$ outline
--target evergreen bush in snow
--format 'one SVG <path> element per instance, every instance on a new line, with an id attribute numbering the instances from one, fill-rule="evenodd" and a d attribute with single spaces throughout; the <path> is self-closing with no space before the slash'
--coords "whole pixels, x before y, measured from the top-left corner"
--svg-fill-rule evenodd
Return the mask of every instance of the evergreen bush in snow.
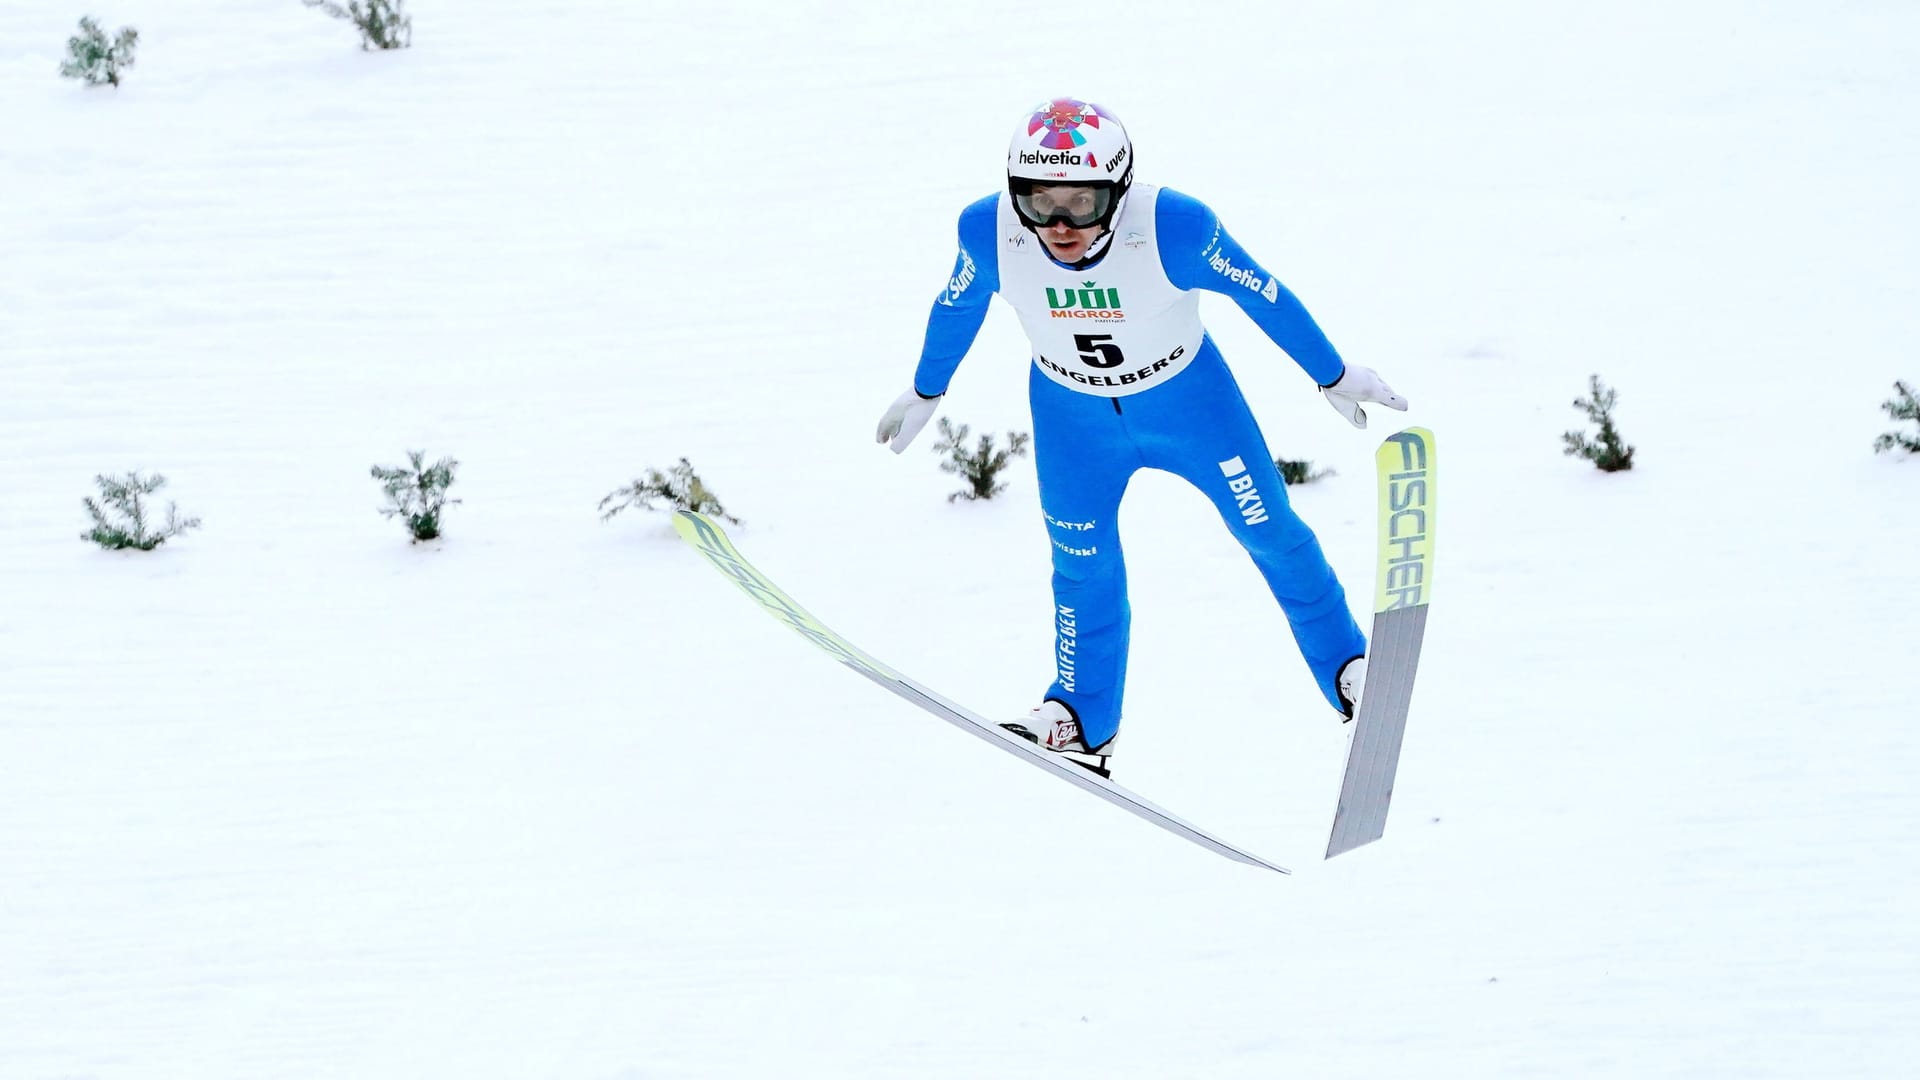
<path id="1" fill-rule="evenodd" d="M 950 419 L 943 417 L 937 422 L 941 437 L 933 447 L 934 452 L 948 456 L 939 466 L 943 471 L 958 474 L 968 481 L 969 488 L 949 494 L 948 501 L 989 499 L 1005 490 L 1006 485 L 998 480 L 1012 457 L 1026 455 L 1030 434 L 1015 431 L 1007 436 L 1008 446 L 996 449 L 993 434 L 982 434 L 972 450 L 966 446 L 970 431 L 967 425 L 954 425 Z"/>
<path id="2" fill-rule="evenodd" d="M 414 542 L 434 539 L 440 535 L 441 516 L 446 506 L 459 504 L 461 500 L 447 498 L 447 492 L 454 480 L 454 473 L 460 463 L 450 458 L 442 458 L 431 466 L 424 465 L 424 451 L 408 451 L 409 467 L 372 466 L 371 475 L 382 483 L 389 505 L 379 511 L 385 516 L 403 518 Z"/>
<path id="3" fill-rule="evenodd" d="M 647 469 L 643 478 L 635 480 L 602 499 L 597 507 L 602 511 L 601 520 L 606 521 L 627 508 L 653 509 L 654 499 L 663 500 L 669 509 L 682 509 L 721 518 L 738 525 L 740 520 L 727 513 L 714 494 L 697 475 L 687 458 L 682 457 L 677 464 L 665 472 L 654 468 Z"/>
<path id="4" fill-rule="evenodd" d="M 1565 455 L 1582 457 L 1594 462 L 1598 469 L 1608 472 L 1626 470 L 1632 467 L 1633 447 L 1624 444 L 1612 418 L 1612 411 L 1617 401 L 1617 392 L 1602 385 L 1599 375 L 1590 376 L 1590 393 L 1588 397 L 1574 399 L 1574 407 L 1584 410 L 1591 421 L 1599 426 L 1598 440 L 1591 440 L 1583 433 L 1570 431 L 1564 434 Z"/>
<path id="5" fill-rule="evenodd" d="M 1914 421 L 1920 428 L 1920 400 L 1916 400 L 1914 393 L 1904 382 L 1896 381 L 1894 385 L 1897 397 L 1884 402 L 1882 406 L 1892 419 Z M 1874 444 L 1877 453 L 1899 448 L 1912 453 L 1920 453 L 1920 438 L 1897 431 L 1881 434 Z"/>
<path id="6" fill-rule="evenodd" d="M 389 50 L 409 47 L 411 43 L 411 17 L 404 12 L 404 0 L 349 0 L 344 4 L 329 0 L 301 0 L 306 6 L 315 7 L 336 18 L 351 21 L 360 32 L 363 50 Z"/>
<path id="7" fill-rule="evenodd" d="M 97 19 L 89 16 L 79 20 L 80 32 L 68 40 L 69 57 L 60 68 L 61 76 L 82 79 L 89 85 L 119 85 L 121 70 L 134 65 L 134 49 L 138 39 L 138 31 L 130 27 L 120 29 L 110 42 Z"/>
<path id="8" fill-rule="evenodd" d="M 109 550 L 134 549 L 149 552 L 168 539 L 200 526 L 199 518 L 179 518 L 176 506 L 169 502 L 164 523 L 154 531 L 143 497 L 157 492 L 167 482 L 161 474 L 143 479 L 136 470 L 120 479 L 97 474 L 95 481 L 100 490 L 99 501 L 87 496 L 82 501 L 95 526 L 80 537 Z"/>
<path id="9" fill-rule="evenodd" d="M 1330 469 L 1315 470 L 1311 461 L 1276 458 L 1274 463 L 1280 472 L 1284 483 L 1289 486 L 1311 483 L 1336 474 Z"/>

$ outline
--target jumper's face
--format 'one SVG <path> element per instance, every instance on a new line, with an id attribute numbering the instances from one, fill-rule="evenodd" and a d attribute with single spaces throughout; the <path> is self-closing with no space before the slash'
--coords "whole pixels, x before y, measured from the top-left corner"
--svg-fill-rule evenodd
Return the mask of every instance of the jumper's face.
<path id="1" fill-rule="evenodd" d="M 1051 257 L 1063 263 L 1072 263 L 1083 257 L 1102 232 L 1098 227 L 1076 229 L 1061 221 L 1037 230 Z"/>
<path id="2" fill-rule="evenodd" d="M 1074 262 L 1084 255 L 1102 231 L 1097 222 L 1106 211 L 1111 192 L 1087 186 L 1063 186 L 1035 186 L 1030 194 L 1022 195 L 1020 208 L 1028 219 L 1046 223 L 1034 229 L 1053 257 L 1060 262 Z"/>

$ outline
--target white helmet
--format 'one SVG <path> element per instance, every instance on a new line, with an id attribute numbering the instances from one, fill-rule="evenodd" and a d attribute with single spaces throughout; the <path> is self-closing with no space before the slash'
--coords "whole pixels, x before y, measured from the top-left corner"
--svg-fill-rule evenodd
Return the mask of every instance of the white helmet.
<path id="1" fill-rule="evenodd" d="M 1131 142 L 1119 119 L 1103 107 L 1064 96 L 1038 105 L 1016 131 L 1008 150 L 1008 183 L 1018 217 L 1034 230 L 1062 218 L 1075 228 L 1107 227 L 1132 181 L 1134 163 Z M 1070 205 L 1058 205 L 1043 197 L 1037 206 L 1034 201 L 1034 189 L 1051 185 L 1093 188 L 1093 197 Z"/>

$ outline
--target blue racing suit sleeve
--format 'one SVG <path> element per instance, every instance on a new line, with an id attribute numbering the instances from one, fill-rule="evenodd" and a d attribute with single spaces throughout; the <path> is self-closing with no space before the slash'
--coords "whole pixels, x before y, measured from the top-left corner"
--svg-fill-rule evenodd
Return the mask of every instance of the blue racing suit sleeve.
<path id="1" fill-rule="evenodd" d="M 1163 268 L 1169 280 L 1180 289 L 1205 289 L 1228 296 L 1320 386 L 1329 386 L 1344 374 L 1345 363 L 1301 302 L 1248 254 L 1224 229 L 1213 210 L 1195 198 L 1164 188 L 1159 193 L 1155 217 Z"/>
<path id="2" fill-rule="evenodd" d="M 949 282 L 931 307 L 923 347 L 913 381 L 915 391 L 924 397 L 944 395 L 954 372 L 969 350 L 984 321 L 991 298 L 998 288 L 997 248 L 994 243 L 999 197 L 998 193 L 969 204 L 959 216 L 959 250 Z"/>

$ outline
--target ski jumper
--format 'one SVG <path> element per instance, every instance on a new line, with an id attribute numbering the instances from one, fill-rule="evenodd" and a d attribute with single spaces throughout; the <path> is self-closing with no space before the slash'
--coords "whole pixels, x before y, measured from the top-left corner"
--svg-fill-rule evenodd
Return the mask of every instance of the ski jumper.
<path id="1" fill-rule="evenodd" d="M 976 337 L 995 292 L 1011 305 L 1034 346 L 1029 391 L 1040 499 L 1052 545 L 1056 678 L 1044 696 L 1064 702 L 1077 713 L 1086 745 L 1098 749 L 1117 733 L 1121 714 L 1131 617 L 1116 513 L 1131 475 L 1142 467 L 1171 471 L 1203 491 L 1252 558 L 1281 607 L 1304 658 L 1329 704 L 1342 708 L 1335 681 L 1341 665 L 1365 652 L 1365 640 L 1314 534 L 1290 507 L 1278 469 L 1242 393 L 1198 316 L 1198 288 L 1227 295 L 1320 386 L 1340 378 L 1345 364 L 1298 300 L 1230 238 L 1206 204 L 1169 189 L 1135 183 L 1118 211 L 1103 255 L 1078 271 L 1053 261 L 1038 238 L 1018 220 L 1007 193 L 978 200 L 959 215 L 960 249 L 952 278 L 932 308 L 913 386 L 923 397 L 941 395 Z"/>

